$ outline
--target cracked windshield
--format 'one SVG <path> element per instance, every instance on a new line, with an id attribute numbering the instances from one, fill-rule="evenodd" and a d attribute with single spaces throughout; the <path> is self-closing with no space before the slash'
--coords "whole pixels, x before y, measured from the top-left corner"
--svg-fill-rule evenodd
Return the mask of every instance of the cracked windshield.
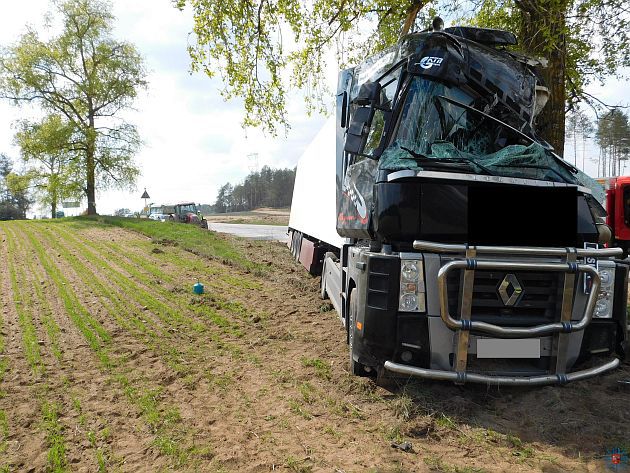
<path id="1" fill-rule="evenodd" d="M 389 170 L 408 169 L 432 169 L 545 180 L 559 182 L 577 183 L 577 178 L 568 167 L 560 163 L 541 145 L 532 141 L 509 126 L 486 116 L 477 110 L 484 109 L 483 99 L 474 98 L 463 90 L 436 81 L 414 76 L 409 85 L 400 116 L 395 128 L 393 141 L 381 157 L 380 168 Z M 485 110 L 493 109 L 493 103 L 485 103 Z"/>

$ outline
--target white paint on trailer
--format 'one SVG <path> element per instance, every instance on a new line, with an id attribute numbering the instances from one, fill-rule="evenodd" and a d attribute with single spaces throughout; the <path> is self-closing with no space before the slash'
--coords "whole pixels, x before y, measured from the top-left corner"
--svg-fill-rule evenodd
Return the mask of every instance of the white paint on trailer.
<path id="1" fill-rule="evenodd" d="M 335 120 L 332 116 L 327 121 L 300 158 L 298 162 L 290 215 L 289 227 L 340 249 L 344 240 L 337 232 L 336 228 L 337 218 L 336 195 L 336 133 Z"/>

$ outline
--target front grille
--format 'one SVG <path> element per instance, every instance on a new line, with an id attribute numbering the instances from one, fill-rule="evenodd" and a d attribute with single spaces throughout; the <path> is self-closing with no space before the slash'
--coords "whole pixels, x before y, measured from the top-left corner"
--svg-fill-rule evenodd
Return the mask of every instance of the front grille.
<path id="1" fill-rule="evenodd" d="M 392 258 L 388 258 L 370 257 L 368 265 L 367 304 L 369 307 L 384 310 L 388 310 L 391 304 L 390 302 L 391 294 L 395 293 L 393 290 L 398 280 L 399 260 Z"/>
<path id="2" fill-rule="evenodd" d="M 471 316 L 472 320 L 481 321 L 503 326 L 529 326 L 547 323 L 559 320 L 562 301 L 563 283 L 563 275 L 559 273 L 547 272 L 531 272 L 527 271 L 513 272 L 522 287 L 522 293 L 517 303 L 513 306 L 506 306 L 500 296 L 498 290 L 501 283 L 509 272 L 501 271 L 475 271 Z M 463 271 L 453 272 L 448 276 L 448 290 L 449 310 L 454 318 L 459 318 L 461 303 L 461 288 L 463 284 Z"/>

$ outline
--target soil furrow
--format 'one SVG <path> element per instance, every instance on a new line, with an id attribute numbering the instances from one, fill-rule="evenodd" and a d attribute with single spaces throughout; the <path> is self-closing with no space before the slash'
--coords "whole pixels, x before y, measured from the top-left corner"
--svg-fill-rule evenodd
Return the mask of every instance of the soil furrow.
<path id="1" fill-rule="evenodd" d="M 400 379 L 388 391 L 348 374 L 345 332 L 335 312 L 318 298 L 318 279 L 310 277 L 293 261 L 285 245 L 218 237 L 252 262 L 252 272 L 209 258 L 198 257 L 167 241 L 157 244 L 146 237 L 88 219 L 17 224 L 16 237 L 22 240 L 17 261 L 29 253 L 37 256 L 22 267 L 20 297 L 34 293 L 33 310 L 50 307 L 59 330 L 62 362 L 54 360 L 48 341 L 41 348 L 51 394 L 49 401 L 58 407 L 57 420 L 63 427 L 70 470 L 95 471 L 103 464 L 109 469 L 127 471 L 344 471 L 402 472 L 601 471 L 605 466 L 592 460 L 607 442 L 621 442 L 627 432 L 627 394 L 614 383 L 629 373 L 627 365 L 613 375 L 565 387 L 526 390 L 457 386 Z M 149 336 L 132 318 L 143 319 L 167 330 Z M 86 342 L 86 328 L 94 335 L 98 326 L 110 336 L 95 345 Z M 197 297 L 190 292 L 198 277 L 205 285 L 206 293 Z M 6 319 L 21 337 L 15 307 Z M 392 442 L 399 446 L 411 442 L 411 452 L 392 447 Z M 6 286 L 8 276 L 0 274 L 0 283 Z M 12 380 L 5 380 L 6 389 L 14 389 Z M 144 227 L 144 222 L 133 221 L 134 228 Z M 43 318 L 38 333 L 47 328 Z M 12 303 L 13 294 L 1 298 Z M 578 459 L 586 451 L 587 461 Z"/>
<path id="2" fill-rule="evenodd" d="M 125 457 L 147 449 L 153 440 L 152 434 L 147 430 L 138 413 L 113 378 L 112 374 L 102 365 L 103 358 L 96 355 L 87 343 L 85 336 L 68 315 L 62 301 L 54 295 L 56 291 L 46 291 L 54 300 L 49 303 L 58 307 L 56 322 L 61 328 L 65 350 L 64 359 L 60 369 L 46 379 L 45 402 L 41 407 L 48 420 L 46 432 L 57 432 L 55 425 L 62 426 L 61 432 L 66 435 L 65 454 L 69 467 L 79 464 L 96 466 L 101 465 L 114 467 L 124 464 L 134 465 Z M 32 241 L 30 234 L 20 227 L 20 240 Z M 140 472 L 144 466 L 141 462 L 136 465 Z M 50 278 L 47 282 L 54 288 L 54 281 Z M 70 285 L 74 288 L 74 284 L 66 283 L 66 291 Z"/>
<path id="3" fill-rule="evenodd" d="M 6 452 L 4 457 L 11 470 L 20 470 L 32 464 L 46 465 L 46 443 L 44 434 L 39 428 L 39 404 L 32 394 L 39 381 L 31 370 L 24 354 L 21 342 L 22 338 L 18 314 L 13 303 L 17 298 L 14 293 L 10 278 L 9 262 L 12 257 L 8 252 L 9 237 L 7 227 L 11 224 L 3 223 L 0 227 L 0 281 L 1 289 L 0 294 L 4 323 L 3 331 L 5 343 L 4 359 L 8 361 L 8 368 L 0 385 L 3 394 L 0 398 L 0 409 L 6 416 Z"/>
<path id="4" fill-rule="evenodd" d="M 126 297 L 133 297 L 141 307 L 147 307 L 153 309 L 154 316 L 155 314 L 163 324 L 177 328 L 181 326 L 190 328 L 194 328 L 194 323 L 171 308 L 168 304 L 168 300 L 156 297 L 150 293 L 150 289 L 141 283 L 136 276 L 120 269 L 119 265 L 115 264 L 90 250 L 81 242 L 73 236 L 66 234 L 67 239 L 56 238 L 54 242 L 50 240 L 53 244 L 62 246 L 67 245 L 66 239 L 72 241 L 73 245 L 80 248 L 81 258 L 90 263 L 94 271 L 105 271 L 108 277 L 113 282 L 118 285 L 119 289 L 125 291 Z M 48 237 L 53 237 L 60 236 L 49 233 Z M 74 253 L 79 253 L 76 249 Z M 78 258 L 77 254 L 73 255 Z"/>
<path id="5" fill-rule="evenodd" d="M 130 300 L 124 292 L 117 284 L 113 284 L 108 275 L 103 273 L 102 267 L 98 267 L 85 258 L 69 252 L 67 246 L 62 244 L 60 240 L 53 240 L 48 232 L 39 232 L 38 234 L 51 251 L 57 251 L 64 261 L 70 266 L 86 287 L 87 291 L 98 299 L 94 304 L 99 303 L 105 311 L 114 316 L 118 324 L 124 329 L 135 329 L 150 338 L 165 335 L 161 322 L 156 318 L 151 317 L 151 314 L 144 314 L 142 319 L 137 315 L 143 312 L 144 307 L 135 300 Z"/>
<path id="6" fill-rule="evenodd" d="M 145 422 L 152 439 L 142 444 L 142 452 L 149 450 L 165 455 L 162 459 L 156 458 L 152 465 L 169 464 L 178 464 L 185 457 L 192 457 L 192 462 L 199 461 L 197 457 L 205 455 L 206 446 L 190 448 L 185 445 L 204 445 L 203 440 L 204 436 L 188 425 L 190 420 L 184 415 L 179 413 L 182 407 L 187 410 L 188 399 L 181 401 L 181 393 L 187 391 L 181 383 L 172 390 L 180 395 L 172 398 L 168 395 L 171 384 L 178 382 L 172 372 L 144 347 L 129 333 L 113 324 L 111 314 L 103 311 L 98 314 L 99 321 L 109 330 L 116 330 L 114 341 L 108 349 L 111 356 L 112 368 L 108 379 L 123 388 L 124 400 L 130 400 L 135 407 L 140 410 L 139 422 Z M 58 254 L 54 264 L 63 272 L 67 285 L 78 291 L 77 296 L 80 303 L 84 297 L 92 298 L 90 291 L 81 290 L 85 283 L 80 276 L 71 269 L 67 262 L 55 248 L 47 246 L 47 253 Z M 127 448 L 115 449 L 111 451 L 125 453 L 125 465 L 134 464 L 127 456 L 135 454 Z M 121 424 L 129 421 L 129 416 L 120 417 Z M 146 430 L 136 424 L 135 429 Z M 41 240 L 46 246 L 46 239 Z M 144 471 L 146 465 L 139 470 Z"/>

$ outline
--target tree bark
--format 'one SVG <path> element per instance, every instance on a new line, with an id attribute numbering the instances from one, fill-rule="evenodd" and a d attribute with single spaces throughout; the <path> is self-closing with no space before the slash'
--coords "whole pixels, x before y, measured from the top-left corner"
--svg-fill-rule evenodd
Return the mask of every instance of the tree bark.
<path id="1" fill-rule="evenodd" d="M 96 146 L 95 139 L 94 119 L 91 115 L 89 118 L 89 127 L 87 131 L 86 169 L 86 185 L 87 209 L 87 215 L 96 215 L 95 186 L 95 150 Z"/>
<path id="2" fill-rule="evenodd" d="M 56 201 L 53 201 L 51 205 L 51 218 L 54 219 L 56 218 L 56 212 L 57 208 Z"/>
<path id="3" fill-rule="evenodd" d="M 407 16 L 400 35 L 401 38 L 409 33 L 415 21 L 420 10 L 424 5 L 425 1 L 421 0 L 420 1 L 416 1 L 408 8 L 407 12 Z"/>
<path id="4" fill-rule="evenodd" d="M 537 124 L 536 128 L 543 139 L 552 145 L 556 153 L 563 157 L 565 136 L 565 91 L 566 69 L 566 48 L 565 35 L 567 7 L 566 1 L 546 0 L 537 2 L 527 2 L 521 1 L 517 3 L 522 12 L 522 27 L 521 36 L 526 52 L 535 56 L 546 58 L 548 62 L 548 66 L 542 70 L 542 75 L 549 90 L 550 96 L 546 105 L 537 119 Z"/>

